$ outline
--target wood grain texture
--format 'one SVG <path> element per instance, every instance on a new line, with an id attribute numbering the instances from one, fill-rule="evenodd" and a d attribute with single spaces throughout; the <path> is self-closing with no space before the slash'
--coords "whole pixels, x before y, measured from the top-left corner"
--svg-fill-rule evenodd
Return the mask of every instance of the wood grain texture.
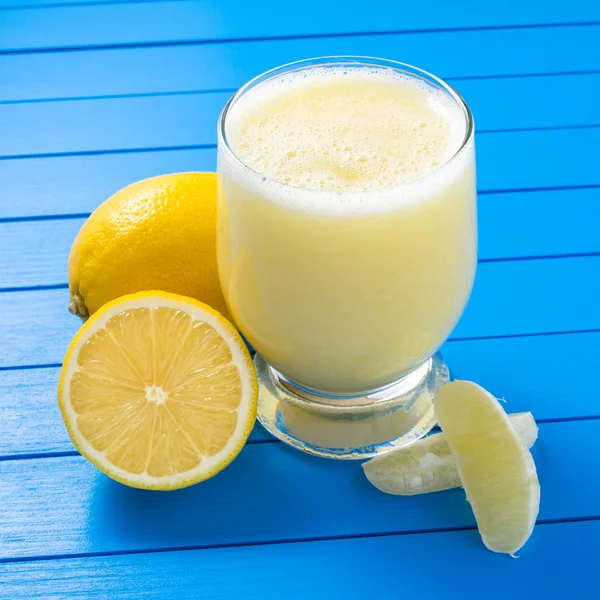
<path id="1" fill-rule="evenodd" d="M 95 552 L 107 552 L 249 543 L 397 532 L 414 532 L 433 529 L 473 526 L 475 521 L 462 489 L 410 497 L 400 497 L 383 494 L 369 484 L 356 461 L 326 461 L 300 453 L 280 443 L 247 445 L 227 469 L 208 481 L 187 489 L 166 493 L 138 490 L 113 482 L 80 456 L 0 462 L 0 473 L 3 484 L 0 488 L 0 559 Z M 594 468 L 600 448 L 600 420 L 541 424 L 539 439 L 533 450 L 542 492 L 540 520 L 579 519 L 598 516 L 600 501 L 600 472 Z M 563 491 L 579 489 L 584 479 L 586 483 L 586 494 L 568 494 Z"/>
<path id="2" fill-rule="evenodd" d="M 585 418 L 600 416 L 600 408 L 589 399 L 600 394 L 600 382 L 583 377 L 574 379 L 573 372 L 592 373 L 600 371 L 600 355 L 593 350 L 600 345 L 600 333 L 578 334 L 450 342 L 441 349 L 454 377 L 476 381 L 499 397 L 507 398 L 506 409 L 510 412 L 532 411 L 537 420 Z M 0 396 L 2 404 L 0 424 L 0 459 L 12 456 L 74 451 L 61 418 L 56 401 L 56 391 L 60 369 L 54 368 L 8 371 L 0 371 Z M 257 442 L 271 438 L 258 424 L 251 434 L 250 441 Z"/>
<path id="3" fill-rule="evenodd" d="M 594 556 L 590 549 L 597 547 L 600 526 L 598 522 L 539 525 L 527 546 L 520 552 L 521 560 L 514 560 L 485 551 L 475 531 L 451 532 L 264 546 L 86 558 L 19 563 L 0 565 L 0 582 L 7 597 L 16 600 L 35 599 L 52 600 L 92 598 L 177 600 L 183 598 L 265 600 L 324 598 L 331 600 L 388 597 L 392 591 L 400 588 L 407 597 L 429 600 L 455 593 L 464 598 L 483 598 L 494 600 L 519 599 L 527 597 L 531 585 L 538 598 L 590 597 L 590 579 L 580 574 L 594 569 Z"/>
<path id="4" fill-rule="evenodd" d="M 486 263 L 480 264 L 473 293 L 466 311 L 451 337 L 493 336 L 600 328 L 600 306 L 596 300 L 600 291 L 600 281 L 597 276 L 600 265 L 600 257 L 583 257 L 579 258 Z M 67 312 L 68 290 L 44 290 L 0 294 L 0 333 L 3 343 L 0 347 L 0 367 L 39 364 L 56 363 L 61 361 L 68 344 L 79 326 L 79 321 Z"/>
<path id="5" fill-rule="evenodd" d="M 62 102 L 7 104 L 0 112 L 0 129 L 5 133 L 0 139 L 0 155 L 8 156 L 132 149 L 215 144 L 217 119 L 231 93 L 207 93 L 209 94 L 119 98 Z M 475 116 L 477 130 L 481 132 L 527 128 L 546 128 L 600 125 L 596 98 L 600 92 L 600 74 L 528 77 L 456 81 L 456 88 L 465 98 Z"/>
<path id="6" fill-rule="evenodd" d="M 72 214 L 87 214 L 108 197 L 122 187 L 137 180 L 163 173 L 196 170 L 214 170 L 216 166 L 215 150 L 181 150 L 95 156 L 77 156 L 43 159 L 13 160 L 0 160 L 0 197 L 9 200 L 0 203 L 0 220 L 39 215 Z M 490 134 L 477 136 L 478 183 L 480 191 L 486 192 L 502 190 L 600 185 L 600 172 L 593 152 L 573 152 L 577 148 L 592 148 L 600 145 L 600 128 L 550 131 L 528 131 Z"/>
<path id="7" fill-rule="evenodd" d="M 479 258 L 484 261 L 508 258 L 549 256 L 563 254 L 600 252 L 600 241 L 596 216 L 600 200 L 600 188 L 590 189 L 547 191 L 524 194 L 511 194 L 483 195 L 479 198 L 478 219 L 480 241 Z M 85 218 L 75 219 L 0 223 L 0 289 L 22 286 L 41 286 L 67 283 L 67 263 L 71 245 Z M 565 213 L 564 206 L 569 205 L 570 210 Z"/>
<path id="8" fill-rule="evenodd" d="M 58 53 L 0 55 L 0 100 L 5 101 L 34 100 L 52 98 L 193 91 L 237 88 L 258 74 L 279 65 L 313 56 L 346 55 L 380 56 L 420 66 L 444 78 L 485 77 L 542 73 L 600 70 L 600 47 L 596 42 L 600 27 L 586 24 L 568 27 L 458 31 L 414 34 L 374 35 L 229 43 Z"/>
<path id="9" fill-rule="evenodd" d="M 191 40 L 209 41 L 253 38 L 316 35 L 355 32 L 409 31 L 439 29 L 592 22 L 600 21 L 600 9 L 596 3 L 586 0 L 574 0 L 568 4 L 560 0 L 532 0 L 528 2 L 513 0 L 487 5 L 484 10 L 474 0 L 458 0 L 451 4 L 430 0 L 426 0 L 407 9 L 403 4 L 390 0 L 380 2 L 376 10 L 363 10 L 363 4 L 357 0 L 349 0 L 340 11 L 338 3 L 315 0 L 306 0 L 301 7 L 283 5 L 276 0 L 257 0 L 251 3 L 240 0 L 223 0 L 219 2 L 162 2 L 113 5 L 88 5 L 21 11 L 6 11 L 0 24 L 0 50 L 5 51 L 157 43 L 183 42 Z"/>

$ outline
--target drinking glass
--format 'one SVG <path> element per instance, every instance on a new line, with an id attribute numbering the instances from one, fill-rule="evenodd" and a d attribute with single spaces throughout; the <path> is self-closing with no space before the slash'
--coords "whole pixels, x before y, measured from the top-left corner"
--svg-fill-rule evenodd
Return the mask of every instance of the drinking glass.
<path id="1" fill-rule="evenodd" d="M 348 459 L 369 457 L 422 437 L 434 426 L 433 398 L 436 390 L 449 379 L 449 371 L 438 351 L 459 320 L 472 289 L 477 259 L 474 127 L 471 112 L 462 98 L 444 81 L 416 67 L 384 59 L 357 57 L 324 57 L 284 65 L 254 78 L 233 95 L 220 116 L 218 127 L 218 170 L 220 177 L 218 207 L 218 264 L 223 292 L 236 325 L 256 351 L 255 362 L 259 379 L 258 419 L 273 435 L 301 450 L 322 456 Z M 240 118 L 253 104 L 245 100 L 275 81 L 282 85 L 296 85 L 294 75 L 317 68 L 326 69 L 391 71 L 439 91 L 457 107 L 465 134 L 459 148 L 451 158 L 415 181 L 374 190 L 345 192 L 301 188 L 272 179 L 244 164 L 229 141 Z"/>

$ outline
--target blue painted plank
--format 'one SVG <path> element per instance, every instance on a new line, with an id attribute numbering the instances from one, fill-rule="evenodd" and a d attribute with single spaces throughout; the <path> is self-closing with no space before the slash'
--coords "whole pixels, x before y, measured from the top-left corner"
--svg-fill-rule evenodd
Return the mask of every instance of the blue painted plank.
<path id="1" fill-rule="evenodd" d="M 600 295 L 600 257 L 587 258 L 487 263 L 479 265 L 473 292 L 465 312 L 458 325 L 452 334 L 452 338 L 458 338 L 485 335 L 501 335 L 600 328 L 600 305 L 597 300 Z"/>
<path id="2" fill-rule="evenodd" d="M 307 539 L 322 536 L 363 535 L 474 526 L 475 521 L 462 489 L 413 497 L 400 497 L 383 494 L 369 484 L 357 462 L 327 461 L 300 453 L 280 443 L 247 445 L 227 469 L 202 484 L 166 494 L 132 489 L 112 481 L 81 457 L 1 461 L 0 470 L 3 484 L 0 488 L 0 559 L 98 552 L 110 552 Z M 580 519 L 598 516 L 600 501 L 600 472 L 595 467 L 600 449 L 600 420 L 543 424 L 533 451 L 542 490 L 539 519 Z M 565 494 L 564 490 L 580 490 L 582 481 L 586 481 L 586 493 Z"/>
<path id="3" fill-rule="evenodd" d="M 278 65 L 309 57 L 346 54 L 380 56 L 421 66 L 442 77 L 451 79 L 478 76 L 497 76 L 600 70 L 600 47 L 596 41 L 600 33 L 597 24 L 567 27 L 458 31 L 419 34 L 373 35 L 196 45 L 81 52 L 10 55 L 0 56 L 0 100 L 7 101 L 73 97 L 227 89 L 236 88 L 256 75 Z"/>
<path id="4" fill-rule="evenodd" d="M 510 190 L 597 185 L 600 181 L 600 175 L 588 157 L 589 152 L 580 150 L 596 147 L 600 140 L 600 129 L 594 129 L 530 132 L 526 131 L 482 135 L 477 138 L 478 180 L 481 184 L 479 190 L 486 191 Z"/>
<path id="5" fill-rule="evenodd" d="M 600 387 L 600 382 L 591 374 L 600 372 L 600 332 L 588 333 L 447 342 L 442 348 L 443 355 L 449 366 L 453 378 L 475 381 L 497 397 L 506 399 L 506 409 L 510 412 L 532 411 L 537 420 L 567 419 L 596 417 L 600 415 L 600 406 L 592 399 L 599 396 L 595 390 Z"/>
<path id="6" fill-rule="evenodd" d="M 223 40 L 357 32 L 406 31 L 437 29 L 590 22 L 600 21 L 600 9 L 597 3 L 586 0 L 575 0 L 566 4 L 561 0 L 534 0 L 527 2 L 513 0 L 485 5 L 485 11 L 471 0 L 458 0 L 450 4 L 432 0 L 407 5 L 390 0 L 382 0 L 375 10 L 363 10 L 363 4 L 357 0 L 349 0 L 340 11 L 338 3 L 307 0 L 299 7 L 283 5 L 276 0 L 256 0 L 251 3 L 241 0 L 223 0 L 219 2 L 161 2 L 137 4 L 82 6 L 20 11 L 6 11 L 1 23 L 0 50 L 40 49 L 150 43 L 181 42 L 192 40 Z"/>
<path id="7" fill-rule="evenodd" d="M 81 213 L 89 214 L 96 206 L 121 188 L 135 181 L 164 173 L 184 171 L 214 171 L 216 167 L 216 154 L 213 149 L 205 150 L 168 151 L 94 156 L 79 156 L 59 158 L 0 161 L 0 184 L 3 200 L 0 204 L 0 218 L 10 218 L 37 214 L 47 215 Z"/>
<path id="8" fill-rule="evenodd" d="M 71 220 L 41 221 L 0 223 L 0 290 L 8 287 L 49 285 L 67 282 L 67 262 L 71 245 L 85 219 L 81 218 Z"/>
<path id="9" fill-rule="evenodd" d="M 478 540 L 476 532 L 467 531 L 263 546 L 85 558 L 0 565 L 0 576 L 7 597 L 16 600 L 35 598 L 103 598 L 126 599 L 141 597 L 162 600 L 186 598 L 265 600 L 332 600 L 389 597 L 393 591 L 400 590 L 403 597 L 431 599 L 440 597 L 499 600 L 528 598 L 587 598 L 596 585 L 595 577 L 597 540 L 600 535 L 600 525 L 597 521 L 538 526 L 531 541 L 520 553 L 522 560 L 512 560 L 485 550 Z"/>
<path id="10" fill-rule="evenodd" d="M 600 333 L 594 333 L 480 340 L 448 343 L 443 347 L 442 352 L 454 377 L 476 381 L 495 394 L 508 400 L 507 409 L 512 412 L 532 411 L 537 420 L 585 418 L 600 416 L 600 408 L 589 399 L 600 395 L 600 382 L 598 378 L 573 377 L 573 373 L 592 373 L 600 371 L 600 354 L 592 350 L 600 345 Z M 56 402 L 56 391 L 60 369 L 54 368 L 0 371 L 0 396 L 2 405 L 0 423 L 0 457 L 74 451 L 63 424 Z M 251 441 L 262 441 L 270 436 L 258 425 L 251 434 Z"/>
<path id="11" fill-rule="evenodd" d="M 11 293 L 0 294 L 0 337 L 3 343 L 0 347 L 0 368 L 22 365 L 57 363 L 61 362 L 70 341 L 80 326 L 80 321 L 67 311 L 69 296 L 68 290 L 55 290 L 51 291 Z"/>
<path id="12" fill-rule="evenodd" d="M 159 1 L 163 2 L 178 1 L 182 0 L 0 0 L 0 9 L 5 10 L 23 10 L 43 8 L 49 8 L 73 6 L 84 4 L 88 5 L 99 4 L 118 4 L 149 3 Z M 188 1 L 196 1 L 194 0 L 185 0 Z"/>
<path id="13" fill-rule="evenodd" d="M 479 257 L 484 260 L 507 258 L 600 252 L 600 240 L 598 234 L 598 212 L 600 208 L 600 188 L 589 189 L 548 191 L 523 194 L 506 193 L 480 196 L 478 217 L 480 238 Z M 71 245 L 85 218 L 75 219 L 0 223 L 0 291 L 5 288 L 67 284 L 67 262 Z"/>
<path id="14" fill-rule="evenodd" d="M 473 294 L 466 311 L 452 337 L 475 337 L 590 329 L 600 328 L 600 306 L 597 301 L 600 283 L 597 273 L 600 266 L 600 257 L 487 263 L 480 264 Z M 6 293 L 0 294 L 0 336 L 3 342 L 0 346 L 0 367 L 55 363 L 60 362 L 69 342 L 78 328 L 80 322 L 67 312 L 68 290 L 49 290 Z"/>
<path id="15" fill-rule="evenodd" d="M 0 140 L 0 155 L 13 155 L 107 150 L 140 149 L 151 147 L 208 145 L 216 143 L 217 118 L 231 93 L 215 93 L 195 96 L 182 96 L 89 100 L 50 103 L 5 105 L 0 112 L 0 129 L 5 133 Z"/>
<path id="16" fill-rule="evenodd" d="M 134 181 L 163 173 L 193 170 L 215 170 L 215 151 L 211 150 L 172 151 L 94 156 L 75 156 L 45 159 L 11 160 L 0 161 L 0 192 L 3 200 L 0 204 L 0 219 L 45 215 L 88 213 L 117 190 Z M 578 129 L 569 130 L 500 133 L 477 136 L 479 190 L 486 191 L 509 189 L 538 188 L 591 185 L 600 185 L 600 172 L 593 152 L 575 152 L 579 148 L 592 148 L 600 145 L 600 129 Z"/>
<path id="17" fill-rule="evenodd" d="M 595 252 L 600 251 L 600 237 L 598 233 L 598 212 L 600 208 L 600 188 L 586 189 L 555 190 L 539 192 L 489 194 L 480 196 L 478 201 L 479 241 L 479 257 L 486 260 L 495 257 L 524 256 Z M 511 179 L 507 174 L 506 181 L 510 183 Z"/>
<path id="18" fill-rule="evenodd" d="M 0 129 L 4 134 L 0 140 L 0 155 L 21 155 L 108 150 L 137 149 L 152 147 L 216 144 L 216 125 L 219 114 L 231 93 L 211 93 L 210 94 L 123 98 L 61 102 L 14 104 L 5 105 L 0 113 Z M 472 107 L 478 131 L 592 125 L 600 126 L 597 98 L 600 93 L 600 75 L 553 76 L 459 81 L 456 87 Z"/>
<path id="19" fill-rule="evenodd" d="M 19 371 L 0 371 L 0 390 L 1 416 L 0 457 L 15 454 L 28 454 L 66 452 L 74 450 L 70 441 L 59 412 L 56 398 L 59 373 L 59 368 Z"/>

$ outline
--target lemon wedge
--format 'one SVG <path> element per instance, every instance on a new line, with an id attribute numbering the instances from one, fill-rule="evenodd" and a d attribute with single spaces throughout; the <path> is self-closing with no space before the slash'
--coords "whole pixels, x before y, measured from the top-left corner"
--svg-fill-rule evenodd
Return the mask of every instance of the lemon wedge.
<path id="1" fill-rule="evenodd" d="M 461 481 L 474 513 L 483 542 L 492 551 L 514 555 L 530 537 L 538 514 L 540 498 L 540 488 L 533 458 L 525 444 L 519 437 L 500 403 L 484 389 L 473 382 L 463 381 L 454 381 L 443 386 L 436 395 L 434 402 L 436 415 L 454 457 Z"/>
<path id="2" fill-rule="evenodd" d="M 252 429 L 256 414 L 257 388 L 256 374 L 246 346 L 233 326 L 220 314 L 203 303 L 186 297 L 160 292 L 141 292 L 119 298 L 103 306 L 84 324 L 68 348 L 59 380 L 59 405 L 72 441 L 84 457 L 113 479 L 133 487 L 160 490 L 178 489 L 203 481 L 225 468 L 241 450 Z"/>
<path id="3" fill-rule="evenodd" d="M 367 479 L 378 489 L 383 492 L 396 495 L 415 495 L 441 491 L 462 486 L 452 452 L 443 433 L 434 433 L 405 447 L 397 448 L 361 464 Z M 537 439 L 538 429 L 532 414 L 528 412 L 509 414 L 512 424 L 520 438 L 529 449 Z"/>

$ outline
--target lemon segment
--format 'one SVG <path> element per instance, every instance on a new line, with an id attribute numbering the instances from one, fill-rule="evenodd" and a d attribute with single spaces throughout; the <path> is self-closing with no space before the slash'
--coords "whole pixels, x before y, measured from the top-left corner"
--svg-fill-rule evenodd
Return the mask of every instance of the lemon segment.
<path id="1" fill-rule="evenodd" d="M 239 335 L 226 319 L 208 306 L 192 299 L 162 292 L 142 292 L 120 298 L 105 305 L 85 323 L 70 345 L 64 361 L 59 384 L 59 405 L 70 435 L 75 445 L 84 456 L 110 477 L 133 487 L 164 490 L 184 487 L 211 477 L 229 464 L 242 448 L 253 426 L 256 414 L 257 392 L 256 374 L 246 347 Z"/>
<path id="2" fill-rule="evenodd" d="M 453 455 L 444 434 L 436 433 L 421 439 L 405 447 L 398 448 L 374 458 L 362 464 L 365 475 L 371 484 L 381 491 L 389 494 L 409 496 L 441 491 L 462 486 Z M 529 448 L 536 442 L 538 429 L 532 414 L 527 412 L 509 415 L 514 428 L 522 441 Z"/>
<path id="3" fill-rule="evenodd" d="M 473 382 L 463 381 L 454 381 L 443 386 L 436 395 L 434 403 L 436 415 L 456 462 L 458 473 L 475 516 L 482 539 L 487 548 L 495 552 L 513 554 L 523 546 L 531 535 L 539 511 L 540 488 L 533 458 L 525 444 L 519 437 L 508 416 L 498 401 L 485 390 Z"/>

